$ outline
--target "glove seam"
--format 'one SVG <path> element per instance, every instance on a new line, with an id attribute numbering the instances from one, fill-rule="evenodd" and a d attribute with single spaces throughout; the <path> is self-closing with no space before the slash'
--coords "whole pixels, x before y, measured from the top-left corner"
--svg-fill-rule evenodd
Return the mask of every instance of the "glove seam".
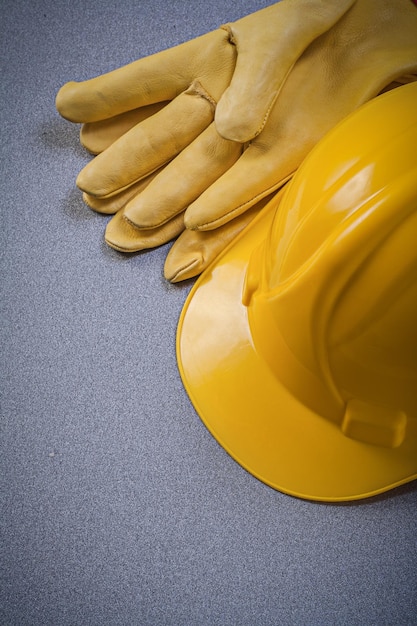
<path id="1" fill-rule="evenodd" d="M 233 33 L 233 31 L 230 23 L 226 23 L 221 25 L 220 28 L 228 33 L 228 40 L 231 45 L 233 45 L 237 47 L 237 43 Z"/>
<path id="2" fill-rule="evenodd" d="M 189 229 L 198 231 L 211 230 L 206 227 L 210 226 L 216 228 L 223 225 L 223 219 L 232 215 L 236 212 L 237 214 L 230 219 L 237 217 L 245 211 L 250 208 L 259 201 L 268 195 L 284 186 L 294 175 L 296 170 L 293 171 L 293 172 L 283 179 L 282 179 L 276 184 L 272 185 L 255 196 L 214 220 L 200 224 L 194 229 Z M 216 226 L 219 221 L 220 223 Z"/>
<path id="3" fill-rule="evenodd" d="M 193 267 L 198 267 L 200 259 L 193 259 L 193 260 L 186 264 L 181 265 L 173 275 L 169 277 L 165 276 L 170 282 L 174 282 L 179 279 L 177 278 L 186 271 L 190 271 Z"/>
<path id="4" fill-rule="evenodd" d="M 208 101 L 214 112 L 215 111 L 217 104 L 216 100 L 211 96 L 198 80 L 194 80 L 184 93 L 187 95 L 198 96 Z"/>
<path id="5" fill-rule="evenodd" d="M 130 226 L 139 231 L 142 230 L 152 230 L 163 226 L 168 223 L 179 215 L 185 211 L 182 209 L 171 215 L 166 219 L 156 224 L 146 225 L 140 225 L 136 224 L 128 217 L 124 213 L 121 218 L 126 221 Z"/>

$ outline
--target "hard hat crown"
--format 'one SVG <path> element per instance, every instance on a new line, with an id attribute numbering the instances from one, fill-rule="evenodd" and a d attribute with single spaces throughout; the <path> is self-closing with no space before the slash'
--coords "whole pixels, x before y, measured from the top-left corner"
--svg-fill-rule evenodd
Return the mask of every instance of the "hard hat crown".
<path id="1" fill-rule="evenodd" d="M 318 414 L 338 424 L 346 436 L 379 446 L 399 447 L 412 433 L 417 415 L 417 120 L 417 83 L 396 89 L 380 98 L 378 104 L 370 103 L 341 124 L 320 143 L 301 167 L 284 193 L 269 234 L 263 245 L 253 253 L 246 277 L 243 300 L 247 306 L 254 344 L 275 374 L 294 396 Z"/>

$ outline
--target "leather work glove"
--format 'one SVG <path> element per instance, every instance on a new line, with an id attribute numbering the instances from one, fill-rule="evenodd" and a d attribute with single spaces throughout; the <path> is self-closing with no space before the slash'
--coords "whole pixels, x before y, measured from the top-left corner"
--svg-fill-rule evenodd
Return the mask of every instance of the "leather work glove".
<path id="1" fill-rule="evenodd" d="M 66 85 L 58 94 L 57 105 L 61 113 L 72 120 L 84 122 L 81 141 L 93 152 L 105 150 L 80 173 L 77 183 L 84 191 L 87 203 L 98 211 L 119 213 L 107 224 L 106 241 L 119 250 L 132 251 L 163 243 L 187 228 L 206 232 L 207 240 L 215 241 L 216 233 L 224 246 L 235 233 L 233 224 L 248 221 L 257 210 L 257 203 L 288 180 L 309 151 L 322 135 L 355 108 L 404 75 L 417 72 L 417 12 L 410 0 L 355 0 L 343 4 L 285 0 L 219 30 L 86 83 Z M 166 274 L 172 281 L 188 277 L 193 262 L 191 248 L 197 253 L 202 245 L 204 232 L 190 234 L 186 230 L 172 247 L 169 257 L 174 257 L 180 270 L 175 273 L 172 262 Z M 320 5 L 323 10 L 318 21 L 322 27 L 305 37 L 308 10 Z M 188 76 L 191 58 L 194 78 L 190 89 L 178 84 L 179 65 Z M 284 24 L 279 18 L 282 8 L 293 19 Z M 187 263 L 180 263 L 181 246 L 187 251 Z M 155 112 L 146 108 L 157 100 L 160 108 Z M 204 268 L 194 263 L 194 275 Z M 288 48 L 296 51 L 288 62 Z M 303 45 L 299 44 L 299 31 L 304 36 Z M 251 105 L 261 101 L 260 109 Z"/>
<path id="2" fill-rule="evenodd" d="M 183 209 L 240 157 L 245 142 L 261 131 L 280 88 L 296 59 L 313 40 L 333 25 L 355 0 L 342 0 L 336 7 L 331 0 L 286 0 L 196 39 L 138 61 L 108 74 L 83 83 L 67 83 L 57 95 L 57 107 L 62 116 L 72 121 L 82 123 L 81 142 L 93 155 L 105 152 L 82 171 L 76 183 L 84 192 L 84 200 L 94 210 L 109 214 L 116 213 L 139 195 L 162 172 L 179 180 L 183 173 L 174 157 L 211 126 L 215 113 L 218 121 L 235 141 L 225 140 L 218 135 L 213 126 L 210 130 L 217 158 L 207 163 L 207 142 L 201 141 L 201 172 L 197 175 L 193 167 L 188 181 L 184 180 L 185 197 L 178 188 L 175 200 L 180 209 L 179 214 L 155 227 L 140 229 L 132 227 L 132 232 L 124 233 L 121 242 L 117 230 L 130 230 L 131 224 L 125 220 L 109 225 L 106 241 L 121 251 L 134 251 L 162 244 L 184 231 Z M 192 258 L 193 272 L 199 273 L 219 249 L 218 241 L 229 239 L 240 231 L 249 220 L 250 213 L 219 231 L 217 239 L 207 236 L 204 240 L 196 233 L 184 233 L 170 257 L 176 259 L 182 247 L 191 253 L 197 244 L 199 258 L 204 247 L 204 257 L 198 265 Z M 161 210 L 151 188 L 149 193 L 155 217 Z M 165 166 L 174 159 L 175 166 L 165 173 Z M 167 201 L 171 203 L 172 184 L 171 191 L 167 190 Z M 308 20 L 299 21 L 302 13 L 308 15 Z M 267 59 L 279 59 L 279 63 L 271 64 Z M 253 102 L 251 107 L 245 106 L 248 98 Z M 115 242 L 110 234 L 116 229 Z M 175 279 L 171 272 L 168 278 Z"/>

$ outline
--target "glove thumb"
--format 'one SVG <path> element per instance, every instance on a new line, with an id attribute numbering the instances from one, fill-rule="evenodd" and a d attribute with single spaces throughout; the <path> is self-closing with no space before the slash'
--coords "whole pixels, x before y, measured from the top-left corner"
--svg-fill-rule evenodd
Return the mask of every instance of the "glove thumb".
<path id="1" fill-rule="evenodd" d="M 332 0 L 283 0 L 233 23 L 222 26 L 229 34 L 229 42 L 237 47 L 237 60 L 231 83 L 218 102 L 215 117 L 216 128 L 220 135 L 227 139 L 243 143 L 249 141 L 258 135 L 263 129 L 285 79 L 296 61 L 313 40 L 331 28 L 353 4 L 356 0 L 340 0 L 336 3 Z"/>

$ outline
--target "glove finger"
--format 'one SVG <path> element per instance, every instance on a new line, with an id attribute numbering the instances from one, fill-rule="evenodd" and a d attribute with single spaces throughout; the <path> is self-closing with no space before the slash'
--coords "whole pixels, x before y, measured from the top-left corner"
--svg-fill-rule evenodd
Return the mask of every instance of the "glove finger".
<path id="1" fill-rule="evenodd" d="M 164 244 L 178 236 L 184 229 L 183 213 L 178 215 L 168 222 L 157 228 L 141 230 L 131 225 L 128 221 L 124 219 L 123 212 L 120 211 L 113 216 L 107 225 L 105 233 L 105 241 L 112 248 L 121 252 L 130 253 L 152 248 L 157 247 Z"/>
<path id="2" fill-rule="evenodd" d="M 273 5 L 224 27 L 229 30 L 231 42 L 235 44 L 238 52 L 235 70 L 231 82 L 218 103 L 215 118 L 217 130 L 223 137 L 244 143 L 252 139 L 262 131 L 268 119 L 271 109 L 288 74 L 296 61 L 313 40 L 331 28 L 353 4 L 356 0 L 342 0 L 338 2 L 317 0 L 297 0 L 297 2 L 285 1 Z"/>
<path id="3" fill-rule="evenodd" d="M 124 112 L 155 103 L 174 99 L 178 94 L 186 90 L 195 79 L 209 79 L 212 97 L 217 101 L 230 81 L 235 61 L 235 51 L 228 41 L 227 35 L 221 28 L 177 46 L 138 60 L 104 75 L 82 82 L 69 82 L 60 89 L 56 98 L 56 106 L 60 114 L 70 121 L 84 123 L 97 121 L 118 115 Z"/>
<path id="4" fill-rule="evenodd" d="M 143 192 L 137 196 L 127 204 L 124 210 L 124 217 L 140 229 L 157 227 L 171 219 L 175 215 L 184 211 L 189 203 L 193 202 L 198 196 L 238 160 L 242 150 L 242 145 L 224 139 L 218 135 L 214 124 L 212 124 L 201 134 L 160 172 Z"/>
<path id="5" fill-rule="evenodd" d="M 243 214 L 220 227 L 210 231 L 202 232 L 198 231 L 184 230 L 173 244 L 166 258 L 164 269 L 164 275 L 167 280 L 174 283 L 189 279 L 198 275 L 208 267 L 212 262 L 249 223 L 253 220 L 269 201 L 272 196 L 268 196 Z"/>
<path id="6" fill-rule="evenodd" d="M 167 163 L 193 141 L 213 121 L 214 109 L 213 104 L 205 96 L 199 85 L 194 85 L 189 89 L 180 95 L 161 110 L 134 127 L 118 139 L 108 148 L 92 160 L 79 174 L 76 183 L 81 190 L 96 197 L 106 197 L 116 194 L 149 175 Z"/>
<path id="7" fill-rule="evenodd" d="M 143 107 L 124 113 L 105 120 L 83 124 L 80 131 L 80 141 L 84 148 L 94 155 L 101 153 L 106 149 L 120 137 L 139 123 L 150 117 L 166 106 L 169 102 L 162 102 Z"/>
<path id="8" fill-rule="evenodd" d="M 296 150 L 289 154 L 287 162 L 274 158 L 270 153 L 263 154 L 250 146 L 235 164 L 217 180 L 187 208 L 184 218 L 186 228 L 191 230 L 206 231 L 217 229 L 245 212 L 262 199 L 278 189 L 292 177 L 301 160 L 296 154 Z"/>
<path id="9" fill-rule="evenodd" d="M 162 168 L 149 176 L 115 195 L 107 198 L 98 198 L 83 192 L 83 199 L 87 206 L 98 213 L 110 215 L 117 213 L 120 210 L 134 197 L 143 191 L 155 177 L 159 174 Z"/>

